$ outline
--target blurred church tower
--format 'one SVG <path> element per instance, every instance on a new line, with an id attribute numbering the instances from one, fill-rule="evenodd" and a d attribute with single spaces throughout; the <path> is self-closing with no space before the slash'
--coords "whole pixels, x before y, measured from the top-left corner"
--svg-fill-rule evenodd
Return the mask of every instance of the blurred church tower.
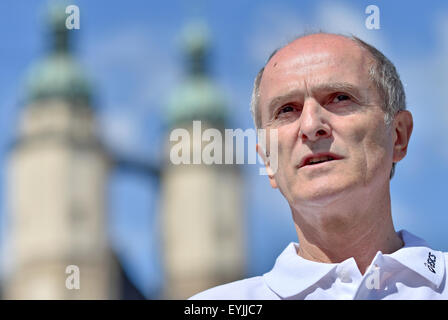
<path id="1" fill-rule="evenodd" d="M 52 47 L 48 56 L 31 70 L 27 81 L 26 104 L 21 115 L 18 138 L 11 150 L 8 174 L 8 183 L 10 223 L 9 240 L 12 263 L 11 273 L 5 286 L 4 299 L 105 299 L 116 298 L 116 264 L 108 245 L 105 200 L 108 165 L 108 159 L 97 137 L 94 114 L 91 104 L 91 90 L 79 67 L 72 58 L 69 48 L 69 35 L 76 30 L 67 30 L 65 24 L 65 6 L 51 6 L 50 19 Z M 65 274 L 68 265 L 77 265 L 80 271 L 80 289 L 66 289 L 66 279 L 74 273 Z"/>
<path id="2" fill-rule="evenodd" d="M 224 147 L 224 128 L 228 125 L 225 103 L 220 90 L 213 83 L 208 71 L 209 43 L 207 28 L 203 24 L 195 23 L 189 25 L 185 30 L 183 39 L 187 68 L 187 75 L 183 84 L 173 92 L 167 110 L 169 127 L 166 138 L 167 144 L 165 152 L 165 166 L 162 170 L 161 184 L 162 188 L 162 224 L 164 269 L 165 275 L 163 299 L 184 299 L 213 286 L 240 279 L 244 276 L 245 264 L 244 257 L 245 253 L 243 204 L 242 199 L 242 183 L 239 170 L 236 165 L 214 164 L 210 165 L 202 164 L 173 165 L 169 157 L 171 147 L 179 142 L 170 142 L 170 132 L 177 128 L 186 128 L 191 136 L 190 144 L 192 148 L 197 142 L 202 148 L 210 142 L 201 142 L 201 136 L 193 136 L 193 120 L 200 120 L 202 132 L 208 128 L 215 128 L 221 131 Z"/>

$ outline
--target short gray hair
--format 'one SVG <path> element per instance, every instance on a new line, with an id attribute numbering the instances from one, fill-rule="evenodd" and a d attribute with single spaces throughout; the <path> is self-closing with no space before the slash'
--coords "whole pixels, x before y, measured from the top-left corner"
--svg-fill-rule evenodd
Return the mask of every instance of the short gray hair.
<path id="1" fill-rule="evenodd" d="M 376 48 L 353 35 L 349 36 L 344 35 L 340 35 L 353 41 L 361 47 L 369 52 L 374 62 L 370 67 L 369 72 L 369 76 L 376 86 L 379 94 L 383 101 L 382 108 L 385 113 L 385 122 L 388 127 L 391 124 L 397 112 L 406 109 L 406 98 L 404 88 L 396 68 L 390 60 Z M 309 35 L 309 33 L 297 37 L 283 46 L 277 49 L 270 55 L 265 64 L 258 73 L 255 79 L 252 93 L 251 104 L 251 112 L 256 129 L 262 128 L 261 121 L 261 116 L 258 108 L 260 91 L 259 90 L 261 81 L 265 67 L 274 55 L 281 49 L 296 40 Z M 393 177 L 396 163 L 393 163 L 390 178 Z M 317 32 L 316 34 L 331 34 L 333 33 Z"/>

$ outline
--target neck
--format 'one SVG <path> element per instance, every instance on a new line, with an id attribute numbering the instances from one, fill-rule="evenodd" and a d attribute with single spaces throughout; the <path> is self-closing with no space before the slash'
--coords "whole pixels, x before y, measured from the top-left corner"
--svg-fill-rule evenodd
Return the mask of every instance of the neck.
<path id="1" fill-rule="evenodd" d="M 291 207 L 300 245 L 298 255 L 308 260 L 326 263 L 339 263 L 351 257 L 355 259 L 361 273 L 364 274 L 377 252 L 380 251 L 385 254 L 392 253 L 403 246 L 403 242 L 394 230 L 391 214 L 389 187 L 384 192 L 373 196 L 367 192 L 364 198 L 360 194 L 355 204 L 345 199 L 324 207 L 305 207 L 297 208 Z"/>

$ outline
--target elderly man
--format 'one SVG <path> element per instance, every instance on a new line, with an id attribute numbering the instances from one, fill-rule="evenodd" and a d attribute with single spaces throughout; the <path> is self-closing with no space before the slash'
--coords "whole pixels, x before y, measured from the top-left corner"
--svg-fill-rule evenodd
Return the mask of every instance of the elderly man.
<path id="1" fill-rule="evenodd" d="M 274 53 L 255 79 L 252 108 L 256 128 L 276 129 L 278 136 L 278 168 L 275 172 L 270 167 L 269 144 L 265 151 L 257 144 L 257 151 L 265 162 L 271 186 L 279 189 L 289 203 L 299 242 L 288 245 L 278 258 L 272 270 L 262 276 L 250 278 L 219 286 L 195 295 L 191 299 L 448 299 L 445 271 L 446 254 L 428 247 L 424 241 L 404 230 L 395 232 L 391 214 L 390 183 L 396 163 L 405 157 L 413 126 L 412 114 L 405 109 L 405 96 L 402 84 L 393 64 L 379 51 L 357 38 L 325 33 L 318 33 L 300 37 Z"/>

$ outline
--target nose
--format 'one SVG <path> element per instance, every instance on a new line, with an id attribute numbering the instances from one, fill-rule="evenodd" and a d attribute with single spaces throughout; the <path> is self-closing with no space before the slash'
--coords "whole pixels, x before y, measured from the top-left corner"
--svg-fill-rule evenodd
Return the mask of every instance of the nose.
<path id="1" fill-rule="evenodd" d="M 331 136 L 331 128 L 328 123 L 324 118 L 324 109 L 316 100 L 312 99 L 307 99 L 304 104 L 301 115 L 300 120 L 299 134 L 299 138 L 303 140 L 316 141 L 322 138 L 326 138 Z"/>

